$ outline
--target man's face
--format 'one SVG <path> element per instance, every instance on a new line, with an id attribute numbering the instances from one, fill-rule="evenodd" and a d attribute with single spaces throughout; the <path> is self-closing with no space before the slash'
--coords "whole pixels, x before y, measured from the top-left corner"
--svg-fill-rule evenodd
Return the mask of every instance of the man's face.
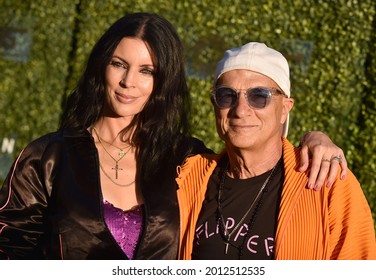
<path id="1" fill-rule="evenodd" d="M 281 135 L 280 129 L 293 105 L 293 99 L 287 98 L 280 94 L 274 94 L 275 90 L 267 105 L 263 108 L 256 108 L 249 105 L 244 93 L 246 89 L 259 87 L 280 89 L 276 83 L 268 77 L 259 73 L 247 70 L 233 70 L 223 74 L 218 81 L 216 87 L 228 86 L 240 93 L 238 101 L 232 108 L 225 109 L 221 109 L 214 105 L 215 109 L 217 130 L 219 135 L 225 142 L 227 147 L 231 147 L 235 149 L 248 150 L 263 148 L 268 144 L 273 145 L 274 141 L 280 141 Z"/>

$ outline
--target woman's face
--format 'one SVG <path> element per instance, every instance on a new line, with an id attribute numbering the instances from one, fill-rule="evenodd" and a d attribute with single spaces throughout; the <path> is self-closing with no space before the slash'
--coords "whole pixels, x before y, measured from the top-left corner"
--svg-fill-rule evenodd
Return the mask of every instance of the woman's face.
<path id="1" fill-rule="evenodd" d="M 154 74 L 155 69 L 148 49 L 146 45 L 142 40 L 136 38 L 125 37 L 120 42 L 114 52 L 109 64 L 106 69 L 105 75 L 106 85 L 106 97 L 105 114 L 115 117 L 131 118 L 136 114 L 140 112 L 150 96 L 153 90 Z"/>

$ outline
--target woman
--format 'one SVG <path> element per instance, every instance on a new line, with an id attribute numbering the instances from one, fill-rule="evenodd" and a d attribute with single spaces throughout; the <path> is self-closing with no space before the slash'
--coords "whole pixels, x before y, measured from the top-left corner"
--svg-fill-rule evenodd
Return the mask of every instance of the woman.
<path id="1" fill-rule="evenodd" d="M 76 90 L 69 97 L 59 130 L 41 137 L 28 145 L 15 162 L 0 192 L 0 254 L 3 258 L 16 259 L 176 259 L 178 250 L 179 212 L 176 194 L 176 167 L 190 154 L 210 152 L 201 142 L 188 136 L 188 116 L 189 95 L 185 78 L 182 46 L 174 27 L 159 15 L 144 13 L 134 13 L 121 18 L 107 30 L 94 47 L 85 70 Z M 335 145 L 315 154 L 318 159 L 325 153 L 342 152 Z M 326 139 L 319 134 L 311 143 Z"/>

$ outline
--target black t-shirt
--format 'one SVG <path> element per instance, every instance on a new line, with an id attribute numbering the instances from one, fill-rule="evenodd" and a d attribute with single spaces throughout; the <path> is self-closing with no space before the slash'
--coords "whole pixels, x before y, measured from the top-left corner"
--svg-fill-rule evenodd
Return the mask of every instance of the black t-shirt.
<path id="1" fill-rule="evenodd" d="M 231 234 L 230 241 L 233 245 L 238 246 L 244 242 L 240 257 L 239 249 L 231 245 L 228 246 L 227 254 L 225 254 L 226 243 L 221 234 L 223 229 L 218 221 L 218 205 L 217 201 L 218 195 L 218 189 L 228 161 L 226 156 L 219 163 L 209 180 L 208 187 L 202 209 L 197 222 L 192 257 L 192 259 L 218 259 L 222 260 L 227 259 L 274 259 L 274 238 L 276 232 L 280 198 L 281 194 L 284 176 L 283 163 L 281 160 L 277 165 L 262 195 L 262 203 L 258 205 L 259 198 L 241 225 Z M 234 179 L 226 176 L 222 194 L 222 212 L 224 222 L 229 232 L 237 225 L 256 197 L 263 184 L 271 173 L 271 169 L 270 171 L 255 177 L 247 179 Z M 248 225 L 257 207 L 258 207 L 251 229 L 247 235 Z"/>

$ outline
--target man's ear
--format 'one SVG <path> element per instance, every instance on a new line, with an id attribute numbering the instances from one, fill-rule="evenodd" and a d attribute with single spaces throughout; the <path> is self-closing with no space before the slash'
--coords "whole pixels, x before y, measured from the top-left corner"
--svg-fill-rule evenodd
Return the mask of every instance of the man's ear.
<path id="1" fill-rule="evenodd" d="M 283 106 L 281 118 L 281 124 L 283 124 L 286 120 L 289 113 L 292 109 L 294 105 L 294 99 L 292 98 L 284 98 L 283 101 Z"/>

